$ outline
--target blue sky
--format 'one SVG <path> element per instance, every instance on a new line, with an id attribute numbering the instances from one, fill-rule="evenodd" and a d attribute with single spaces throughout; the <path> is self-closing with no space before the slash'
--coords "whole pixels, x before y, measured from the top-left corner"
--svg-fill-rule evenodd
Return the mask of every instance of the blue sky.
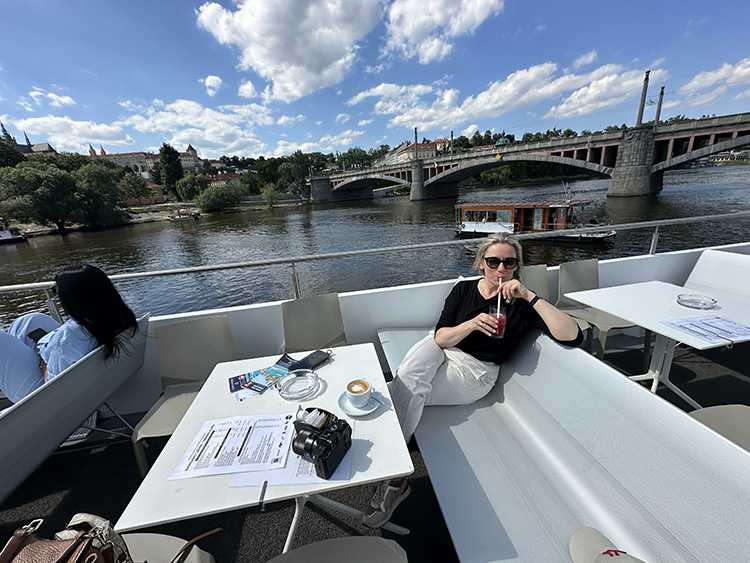
<path id="1" fill-rule="evenodd" d="M 344 152 L 355 145 L 367 150 L 385 143 L 393 147 L 414 137 L 415 126 L 421 139 L 488 131 L 516 134 L 552 129 L 599 130 L 608 125 L 635 124 L 644 72 L 651 69 L 649 99 L 656 102 L 661 85 L 666 88 L 662 119 L 679 114 L 695 117 L 750 112 L 750 42 L 747 38 L 750 7 L 748 0 L 709 2 L 693 0 L 628 1 L 476 0 L 245 0 L 213 2 L 182 0 L 131 0 L 124 2 L 77 0 L 1 0 L 0 5 L 0 121 L 21 143 L 25 131 L 33 143 L 48 141 L 59 151 L 87 153 L 89 144 L 109 152 L 157 151 L 165 141 L 182 151 L 191 143 L 202 157 L 288 155 L 295 151 Z M 654 119 L 655 105 L 648 105 L 643 120 Z"/>

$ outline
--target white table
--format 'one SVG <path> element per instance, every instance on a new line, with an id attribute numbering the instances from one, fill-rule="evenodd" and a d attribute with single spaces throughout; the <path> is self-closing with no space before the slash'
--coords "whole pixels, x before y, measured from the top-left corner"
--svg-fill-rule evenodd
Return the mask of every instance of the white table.
<path id="1" fill-rule="evenodd" d="M 236 404 L 227 386 L 229 377 L 270 366 L 280 357 L 278 355 L 223 363 L 216 366 L 115 526 L 119 532 L 252 506 L 259 504 L 262 486 L 229 487 L 234 475 L 214 475 L 173 481 L 168 478 L 205 421 L 240 415 L 296 412 L 298 405 L 281 398 L 275 389 Z M 309 501 L 341 511 L 358 518 L 363 512 L 323 497 L 320 493 L 411 474 L 414 468 L 391 401 L 373 344 L 369 343 L 333 348 L 332 361 L 316 369 L 324 383 L 318 395 L 301 403 L 303 407 L 312 406 L 323 408 L 341 417 L 346 416 L 339 408 L 338 400 L 349 380 L 362 377 L 368 379 L 386 402 L 372 413 L 355 419 L 352 436 L 351 477 L 349 481 L 328 481 L 318 484 L 277 485 L 269 484 L 264 494 L 264 503 L 295 498 L 296 508 L 284 551 L 291 548 L 304 505 Z M 389 529 L 397 533 L 409 533 L 406 529 L 389 523 Z M 300 360 L 307 353 L 300 353 L 293 356 Z"/>
<path id="2" fill-rule="evenodd" d="M 664 282 L 653 281 L 647 282 L 582 291 L 567 293 L 567 297 L 621 318 L 651 331 L 657 335 L 648 373 L 631 377 L 635 380 L 653 379 L 651 391 L 655 392 L 660 381 L 694 408 L 702 407 L 696 401 L 687 395 L 668 379 L 675 347 L 679 342 L 700 350 L 704 350 L 729 344 L 731 342 L 712 343 L 668 325 L 663 322 L 689 318 L 699 318 L 713 316 L 718 316 L 745 324 L 750 324 L 750 304 L 720 294 L 719 289 L 713 294 L 709 291 L 697 291 Z M 704 310 L 688 308 L 677 303 L 677 296 L 684 293 L 699 293 L 717 300 L 717 308 Z M 738 338 L 731 343 L 750 340 L 750 338 Z"/>

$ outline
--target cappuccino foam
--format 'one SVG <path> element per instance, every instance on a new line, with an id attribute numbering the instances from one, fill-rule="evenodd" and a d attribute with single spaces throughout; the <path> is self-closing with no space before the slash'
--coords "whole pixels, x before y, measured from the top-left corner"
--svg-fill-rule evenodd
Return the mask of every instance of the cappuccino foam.
<path id="1" fill-rule="evenodd" d="M 356 380 L 349 383 L 348 387 L 348 391 L 354 394 L 358 394 L 366 392 L 369 388 L 369 384 L 362 380 Z"/>

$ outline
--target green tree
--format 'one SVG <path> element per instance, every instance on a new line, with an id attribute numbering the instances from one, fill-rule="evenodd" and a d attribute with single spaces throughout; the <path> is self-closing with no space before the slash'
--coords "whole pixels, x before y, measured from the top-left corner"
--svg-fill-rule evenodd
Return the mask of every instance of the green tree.
<path id="1" fill-rule="evenodd" d="M 160 147 L 158 164 L 160 171 L 162 185 L 165 191 L 176 196 L 176 182 L 183 177 L 184 173 L 181 163 L 179 159 L 179 152 L 166 142 Z"/>
<path id="2" fill-rule="evenodd" d="M 12 167 L 0 168 L 0 214 L 21 221 L 33 222 L 43 225 L 55 225 L 62 236 L 68 233 L 67 226 L 73 221 L 76 213 L 81 207 L 76 194 L 76 181 L 70 173 L 57 167 L 51 162 L 27 160 Z"/>
<path id="3" fill-rule="evenodd" d="M 200 209 L 204 212 L 220 212 L 240 204 L 247 194 L 246 189 L 239 180 L 232 180 L 226 184 L 209 187 L 198 196 L 197 203 Z"/>
<path id="4" fill-rule="evenodd" d="M 242 176 L 240 180 L 249 195 L 259 195 L 261 191 L 262 184 L 259 178 L 256 170 L 250 170 Z"/>
<path id="5" fill-rule="evenodd" d="M 275 184 L 269 183 L 262 188 L 261 193 L 262 196 L 269 208 L 273 208 L 278 201 L 280 195 L 276 188 Z"/>
<path id="6" fill-rule="evenodd" d="M 179 201 L 191 201 L 193 200 L 208 187 L 205 178 L 201 175 L 197 175 L 191 172 L 187 172 L 176 184 L 176 194 Z"/>
<path id="7" fill-rule="evenodd" d="M 137 199 L 139 204 L 142 204 L 142 198 L 149 198 L 154 197 L 155 193 L 148 185 L 147 181 L 142 176 L 131 173 L 127 173 L 122 179 L 119 184 L 121 200 Z"/>
<path id="8" fill-rule="evenodd" d="M 124 174 L 123 168 L 105 159 L 95 159 L 79 169 L 73 171 L 72 175 L 76 182 L 76 197 L 80 205 L 71 216 L 77 221 L 90 226 L 102 227 L 120 223 L 127 221 L 127 214 L 118 207 L 120 196 L 119 182 Z"/>
<path id="9" fill-rule="evenodd" d="M 12 167 L 25 160 L 24 155 L 4 141 L 0 139 L 0 167 Z"/>

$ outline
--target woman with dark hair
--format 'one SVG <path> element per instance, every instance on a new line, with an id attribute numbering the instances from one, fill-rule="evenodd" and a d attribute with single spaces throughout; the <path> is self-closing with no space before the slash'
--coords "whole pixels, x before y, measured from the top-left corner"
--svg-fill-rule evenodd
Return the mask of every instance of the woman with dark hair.
<path id="1" fill-rule="evenodd" d="M 122 349 L 118 336 L 125 331 L 135 335 L 137 323 L 134 313 L 125 303 L 106 274 L 94 266 L 86 265 L 65 266 L 55 277 L 55 289 L 63 309 L 70 319 L 61 325 L 50 317 L 41 313 L 33 313 L 22 316 L 12 322 L 7 332 L 0 331 L 0 390 L 14 403 L 18 401 L 69 367 L 101 344 L 106 348 L 105 358 L 116 357 Z"/>
<path id="2" fill-rule="evenodd" d="M 491 234 L 482 241 L 477 251 L 472 270 L 480 272 L 481 278 L 458 281 L 446 299 L 434 332 L 417 343 L 409 350 L 388 387 L 405 439 L 409 441 L 420 420 L 425 406 L 470 404 L 487 395 L 497 381 L 500 365 L 529 330 L 538 328 L 563 345 L 576 346 L 582 342 L 582 336 L 578 324 L 568 315 L 520 283 L 523 264 L 522 247 L 517 238 L 507 233 Z M 394 510 L 411 492 L 405 477 L 379 483 L 375 494 L 364 512 L 363 523 L 370 527 L 379 527 L 388 522 Z M 506 312 L 503 326 L 490 311 L 490 307 L 504 301 Z"/>

